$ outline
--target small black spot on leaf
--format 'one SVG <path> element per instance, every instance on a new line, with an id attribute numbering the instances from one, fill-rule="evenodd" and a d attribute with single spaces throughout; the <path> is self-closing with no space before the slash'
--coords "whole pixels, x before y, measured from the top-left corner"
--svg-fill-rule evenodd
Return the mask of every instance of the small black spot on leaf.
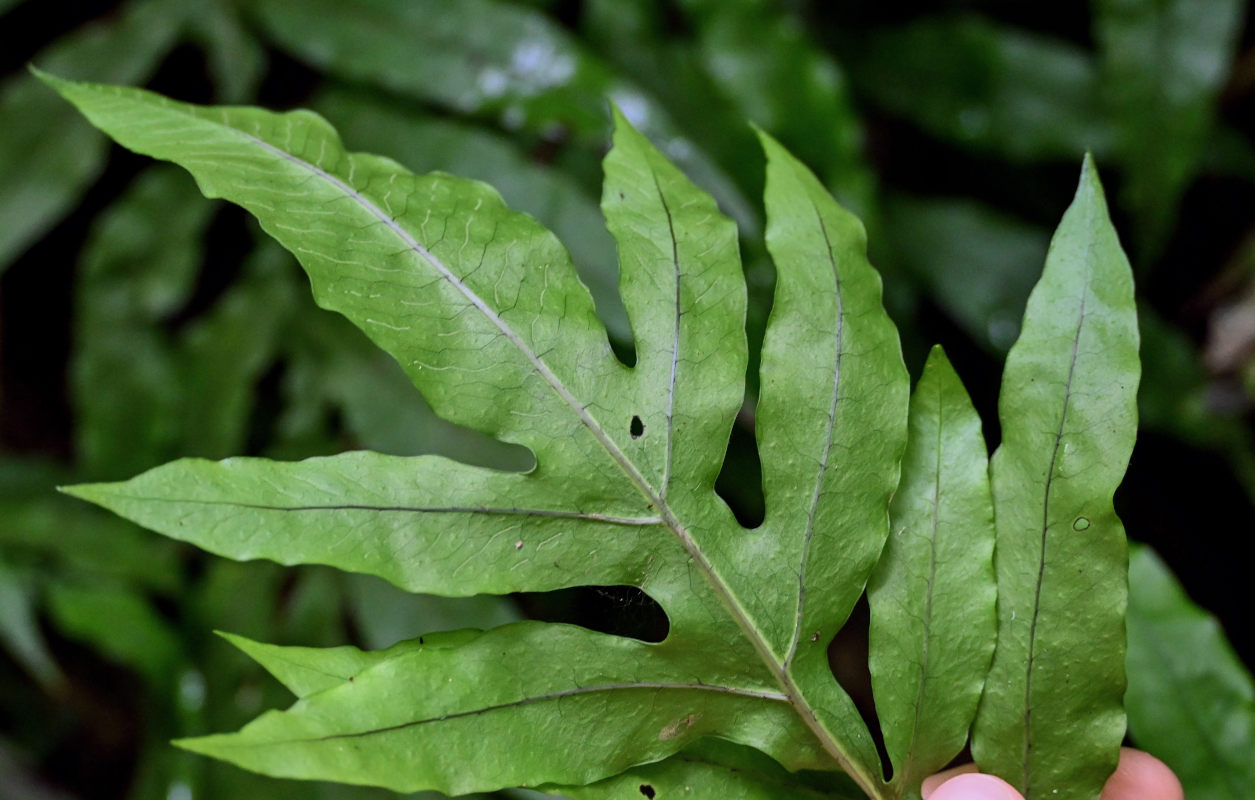
<path id="1" fill-rule="evenodd" d="M 420 636 L 419 639 L 419 644 L 422 645 L 426 642 L 424 642 L 424 637 Z"/>
<path id="2" fill-rule="evenodd" d="M 642 784 L 639 788 L 640 793 L 647 798 L 656 798 L 656 792 L 652 785 L 646 784 Z"/>
<path id="3" fill-rule="evenodd" d="M 633 439 L 638 439 L 644 434 L 645 427 L 639 416 L 633 416 L 630 425 L 630 434 Z"/>

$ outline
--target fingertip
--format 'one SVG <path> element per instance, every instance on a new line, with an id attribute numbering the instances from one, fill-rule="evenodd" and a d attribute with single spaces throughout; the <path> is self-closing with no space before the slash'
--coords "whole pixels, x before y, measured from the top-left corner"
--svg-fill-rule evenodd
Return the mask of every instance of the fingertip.
<path id="1" fill-rule="evenodd" d="M 1161 761 L 1148 753 L 1130 748 L 1122 748 L 1119 763 L 1116 770 L 1107 781 L 1102 794 L 1102 800 L 1184 800 L 1183 788 L 1177 776 Z"/>
<path id="2" fill-rule="evenodd" d="M 991 775 L 975 773 L 965 773 L 947 780 L 929 794 L 923 795 L 930 800 L 1023 800 L 1023 796 L 1009 784 L 1001 779 Z"/>
<path id="3" fill-rule="evenodd" d="M 934 791 L 947 781 L 959 775 L 977 772 L 977 766 L 973 763 L 968 763 L 961 766 L 948 769 L 924 779 L 921 786 L 921 793 L 923 800 L 928 800 Z"/>

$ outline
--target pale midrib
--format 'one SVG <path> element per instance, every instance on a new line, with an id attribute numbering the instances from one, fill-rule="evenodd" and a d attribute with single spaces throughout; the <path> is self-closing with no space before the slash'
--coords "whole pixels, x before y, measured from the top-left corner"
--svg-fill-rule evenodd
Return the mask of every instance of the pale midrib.
<path id="1" fill-rule="evenodd" d="M 675 231 L 672 213 L 660 185 L 656 174 L 651 173 L 659 200 L 666 216 L 672 252 L 672 263 L 674 275 L 674 302 L 673 335 L 666 413 L 665 459 L 664 472 L 660 497 L 665 501 L 672 474 L 674 441 L 674 409 L 680 345 L 680 324 L 682 312 L 681 281 L 682 277 L 678 249 L 678 238 Z"/>
<path id="2" fill-rule="evenodd" d="M 1053 483 L 1055 469 L 1068 413 L 1081 336 L 1086 317 L 1086 307 L 1089 290 L 1089 271 L 1087 271 L 1086 281 L 1082 291 L 1078 320 L 1072 342 L 1072 350 L 1068 373 L 1065 383 L 1063 404 L 1044 487 L 1043 507 L 1040 538 L 1039 565 L 1035 588 L 1029 634 L 1025 681 L 1024 708 L 1024 741 L 1022 763 L 1024 796 L 1030 797 L 1032 774 L 1030 760 L 1033 736 L 1032 725 L 1032 704 L 1031 700 L 1037 630 L 1042 592 L 1046 570 L 1046 557 L 1051 487 Z"/>
<path id="3" fill-rule="evenodd" d="M 808 513 L 798 574 L 798 593 L 795 623 L 784 665 L 786 671 L 790 669 L 800 642 L 804 618 L 806 591 L 806 576 L 817 513 L 832 446 L 840 391 L 844 328 L 844 311 L 841 281 L 826 226 L 817 207 L 815 211 L 817 223 L 824 239 L 825 251 L 834 280 L 836 303 L 836 316 L 835 355 L 831 398 L 823 451 L 818 467 Z"/>
<path id="4" fill-rule="evenodd" d="M 298 744 L 341 740 L 388 734 L 425 725 L 444 722 L 587 694 L 635 690 L 665 691 L 697 691 L 754 698 L 778 702 L 788 702 L 788 698 L 781 693 L 727 686 L 695 683 L 647 682 L 611 683 L 562 690 L 483 707 L 418 719 L 362 731 L 328 734 L 323 736 L 267 741 L 266 745 Z M 216 744 L 220 747 L 258 747 L 255 741 L 237 742 L 232 739 Z"/>
<path id="5" fill-rule="evenodd" d="M 434 267 L 445 279 L 468 299 L 526 357 L 533 367 L 565 404 L 569 406 L 647 501 L 653 505 L 707 580 L 718 597 L 782 688 L 791 704 L 828 753 L 870 797 L 880 796 L 882 792 L 878 779 L 865 773 L 861 765 L 849 758 L 844 749 L 827 731 L 802 696 L 790 673 L 776 658 L 770 647 L 736 597 L 682 523 L 675 516 L 659 492 L 655 491 L 643 474 L 549 368 L 507 324 L 476 294 L 438 259 L 379 208 L 346 183 L 322 169 L 239 129 L 230 128 L 263 149 L 312 173 L 342 191 L 398 236 L 404 244 Z"/>
<path id="6" fill-rule="evenodd" d="M 904 768 L 908 768 L 912 763 L 919 741 L 919 735 L 922 725 L 925 688 L 928 682 L 928 668 L 931 645 L 931 624 L 937 563 L 937 540 L 939 525 L 942 467 L 943 463 L 944 399 L 938 386 L 938 410 L 931 520 L 931 534 L 929 542 L 929 566 L 926 586 L 920 661 L 911 737 L 908 751 L 903 763 Z"/>
<path id="7" fill-rule="evenodd" d="M 181 505 L 198 505 L 221 506 L 253 510 L 284 512 L 364 511 L 387 513 L 452 514 L 465 514 L 542 517 L 589 521 L 628 526 L 646 526 L 657 525 L 663 522 L 662 517 L 625 517 L 592 512 L 577 512 L 561 510 L 508 507 L 459 506 L 435 507 L 409 506 L 390 506 L 363 504 L 332 504 L 280 505 L 260 503 L 249 503 L 236 501 L 143 496 L 115 494 L 109 498 Z"/>

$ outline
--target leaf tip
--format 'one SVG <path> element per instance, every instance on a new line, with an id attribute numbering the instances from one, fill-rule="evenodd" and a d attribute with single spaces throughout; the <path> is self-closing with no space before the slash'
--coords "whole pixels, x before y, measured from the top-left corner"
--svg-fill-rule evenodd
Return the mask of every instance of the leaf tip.
<path id="1" fill-rule="evenodd" d="M 1078 198 L 1083 195 L 1094 195 L 1105 204 L 1105 197 L 1103 188 L 1096 164 L 1091 151 L 1087 150 L 1084 155 L 1077 193 Z"/>
<path id="2" fill-rule="evenodd" d="M 213 633 L 247 654 L 250 653 L 249 647 L 257 643 L 249 639 L 240 635 L 221 630 L 215 629 Z"/>
<path id="3" fill-rule="evenodd" d="M 64 97 L 68 89 L 74 85 L 73 81 L 61 77 L 45 71 L 41 69 L 32 62 L 27 64 L 28 71 L 37 79 Z"/>
<path id="4" fill-rule="evenodd" d="M 101 493 L 99 488 L 107 484 L 89 483 L 87 484 L 61 485 L 55 487 L 56 491 L 62 494 L 66 495 L 90 502 L 96 502 L 96 499 Z"/>
<path id="5" fill-rule="evenodd" d="M 201 755 L 214 756 L 218 753 L 218 749 L 214 745 L 216 740 L 220 738 L 220 736 L 209 736 L 187 737 L 170 740 L 171 744 L 181 749 Z"/>
<path id="6" fill-rule="evenodd" d="M 751 123 L 751 127 L 758 139 L 766 157 L 769 163 L 774 159 L 782 155 L 790 155 L 777 139 L 756 124 Z"/>
<path id="7" fill-rule="evenodd" d="M 622 110 L 618 104 L 611 102 L 610 105 L 613 127 L 613 138 L 617 139 L 621 135 L 625 133 L 629 133 L 641 135 L 637 124 Z"/>

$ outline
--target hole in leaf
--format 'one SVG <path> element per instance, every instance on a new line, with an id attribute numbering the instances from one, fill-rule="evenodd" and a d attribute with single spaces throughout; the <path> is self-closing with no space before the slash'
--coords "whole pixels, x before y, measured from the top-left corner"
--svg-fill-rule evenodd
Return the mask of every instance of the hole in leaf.
<path id="1" fill-rule="evenodd" d="M 624 340 L 611 336 L 609 340 L 612 352 L 619 362 L 630 368 L 635 366 L 637 358 L 634 341 L 628 340 Z"/>
<path id="2" fill-rule="evenodd" d="M 645 427 L 640 417 L 633 415 L 630 425 L 630 434 L 633 439 L 638 439 L 644 434 Z"/>
<path id="3" fill-rule="evenodd" d="M 728 505 L 741 525 L 752 530 L 762 523 L 765 513 L 765 504 L 762 486 L 762 469 L 753 431 L 752 414 L 742 411 L 732 429 L 724 463 L 716 480 L 715 491 Z"/>
<path id="4" fill-rule="evenodd" d="M 669 621 L 664 610 L 653 598 L 635 586 L 615 585 L 611 586 L 587 586 L 540 593 L 521 593 L 513 596 L 524 614 L 530 618 L 543 621 L 578 625 L 598 632 L 627 637 L 653 643 L 662 642 L 669 632 Z"/>
<path id="5" fill-rule="evenodd" d="M 642 784 L 639 788 L 640 793 L 645 797 L 651 799 L 656 797 L 656 792 L 652 785 L 646 784 Z"/>
<path id="6" fill-rule="evenodd" d="M 1072 526 L 1075 531 L 1081 532 L 1087 530 L 1091 524 L 1090 520 L 1086 517 L 1082 516 L 1078 516 L 1074 521 Z"/>

